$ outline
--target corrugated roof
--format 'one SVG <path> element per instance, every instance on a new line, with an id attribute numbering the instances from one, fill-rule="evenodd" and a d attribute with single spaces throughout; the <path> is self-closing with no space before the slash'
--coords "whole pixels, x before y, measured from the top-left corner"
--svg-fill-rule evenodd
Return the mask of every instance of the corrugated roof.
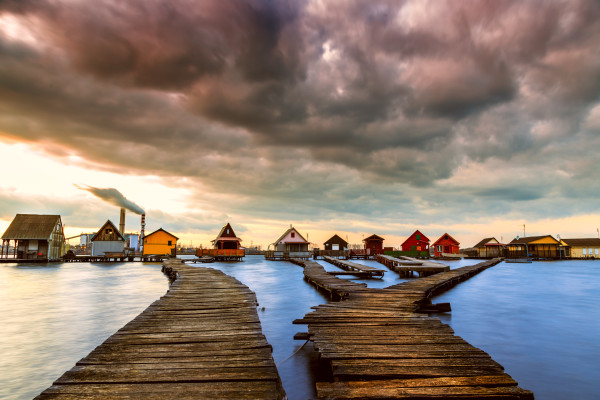
<path id="1" fill-rule="evenodd" d="M 522 237 L 518 239 L 516 238 L 512 240 L 509 244 L 525 244 L 545 238 L 549 237 L 558 242 L 556 239 L 555 239 L 550 235 L 544 235 L 542 236 Z"/>
<path id="2" fill-rule="evenodd" d="M 60 215 L 49 215 L 27 214 L 17 214 L 3 235 L 1 239 L 32 239 L 45 240 L 49 239 L 56 226 L 60 221 Z"/>
<path id="3" fill-rule="evenodd" d="M 598 238 L 577 238 L 573 239 L 561 239 L 570 246 L 583 246 L 581 247 L 590 246 L 596 247 L 600 246 L 600 239 Z"/>

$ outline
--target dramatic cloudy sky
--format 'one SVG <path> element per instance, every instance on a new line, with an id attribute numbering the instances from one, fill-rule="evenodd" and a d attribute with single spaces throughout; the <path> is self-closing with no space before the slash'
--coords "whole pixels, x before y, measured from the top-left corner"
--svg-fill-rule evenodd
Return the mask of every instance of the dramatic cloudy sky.
<path id="1" fill-rule="evenodd" d="M 4 0 L 0 4 L 0 227 L 3 231 L 16 213 L 61 213 L 70 234 L 96 230 L 107 218 L 118 221 L 118 209 L 74 185 L 116 189 L 147 211 L 149 229 L 165 228 L 184 240 L 208 243 L 227 220 L 247 243 L 270 244 L 292 223 L 317 244 L 337 232 L 357 244 L 365 234 L 380 233 L 394 247 L 417 227 L 434 239 L 447 230 L 466 247 L 489 235 L 508 241 L 527 227 L 527 234 L 559 234 L 563 237 L 594 237 L 600 222 L 599 184 L 600 120 L 600 2 L 592 0 L 546 1 L 366 1 L 184 0 L 168 1 Z M 128 230 L 139 230 L 137 218 L 129 214 Z"/>

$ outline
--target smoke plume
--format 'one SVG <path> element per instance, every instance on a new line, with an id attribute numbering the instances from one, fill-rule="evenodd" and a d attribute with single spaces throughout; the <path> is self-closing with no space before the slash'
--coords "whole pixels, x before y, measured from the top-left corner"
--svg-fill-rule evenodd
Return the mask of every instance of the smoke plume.
<path id="1" fill-rule="evenodd" d="M 88 186 L 80 186 L 76 184 L 74 185 L 80 189 L 85 190 L 106 201 L 119 207 L 125 208 L 137 214 L 145 214 L 145 211 L 140 207 L 134 203 L 123 196 L 117 189 L 113 188 L 99 188 Z"/>

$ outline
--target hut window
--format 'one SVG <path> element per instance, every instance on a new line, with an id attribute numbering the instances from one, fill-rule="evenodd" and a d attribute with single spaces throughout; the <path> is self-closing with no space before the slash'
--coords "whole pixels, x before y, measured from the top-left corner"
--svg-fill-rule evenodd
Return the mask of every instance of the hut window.
<path id="1" fill-rule="evenodd" d="M 228 228 L 227 230 L 227 234 L 229 234 L 230 233 Z"/>
<path id="2" fill-rule="evenodd" d="M 294 238 L 295 237 L 295 233 L 293 232 L 291 232 L 291 237 Z"/>
<path id="3" fill-rule="evenodd" d="M 419 234 L 418 234 L 415 236 L 417 240 L 420 240 L 421 238 Z"/>
<path id="4" fill-rule="evenodd" d="M 168 246 L 171 246 L 172 245 L 172 241 L 169 240 L 168 242 Z"/>
<path id="5" fill-rule="evenodd" d="M 112 229 L 111 228 L 107 228 L 106 230 L 106 234 L 112 234 Z"/>

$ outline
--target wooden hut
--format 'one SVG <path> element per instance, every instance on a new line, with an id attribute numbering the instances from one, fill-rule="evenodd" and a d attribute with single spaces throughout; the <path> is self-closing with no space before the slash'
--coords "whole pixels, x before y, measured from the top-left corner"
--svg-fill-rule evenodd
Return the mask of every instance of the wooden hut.
<path id="1" fill-rule="evenodd" d="M 265 252 L 265 258 L 269 260 L 276 260 L 294 258 L 308 259 L 311 255 L 308 248 L 310 243 L 292 226 L 291 227 L 273 243 L 274 250 Z"/>
<path id="2" fill-rule="evenodd" d="M 600 238 L 576 238 L 574 239 L 563 239 L 560 241 L 564 243 L 563 247 L 567 247 L 567 248 L 563 255 L 569 256 L 572 258 L 600 258 Z"/>
<path id="3" fill-rule="evenodd" d="M 176 245 L 178 238 L 170 233 L 161 228 L 143 237 L 143 255 L 176 255 Z"/>
<path id="4" fill-rule="evenodd" d="M 443 257 L 444 255 L 459 254 L 460 251 L 459 246 L 461 244 L 448 234 L 446 233 L 440 237 L 437 241 L 433 243 L 434 251 L 434 257 Z"/>
<path id="5" fill-rule="evenodd" d="M 106 253 L 124 253 L 125 239 L 123 235 L 110 220 L 109 219 L 91 239 L 91 256 L 103 256 L 108 254 Z"/>
<path id="6" fill-rule="evenodd" d="M 215 239 L 212 241 L 214 249 L 240 249 L 240 245 L 241 239 L 237 237 L 234 231 L 228 222 L 221 230 Z"/>
<path id="7" fill-rule="evenodd" d="M 2 237 L 3 244 L 1 258 L 9 258 L 33 260 L 57 260 L 65 254 L 65 237 L 62 223 L 60 215 L 17 214 L 5 232 Z M 9 254 L 9 247 L 13 241 L 13 254 Z"/>
<path id="8" fill-rule="evenodd" d="M 504 254 L 504 245 L 502 244 L 493 237 L 488 238 L 484 238 L 473 247 L 473 249 L 477 250 L 477 257 L 488 258 L 502 257 Z"/>
<path id="9" fill-rule="evenodd" d="M 373 255 L 376 254 L 383 254 L 383 242 L 385 239 L 375 234 L 374 234 L 364 239 L 363 238 L 365 253 Z"/>
<path id="10" fill-rule="evenodd" d="M 408 237 L 401 245 L 402 251 L 428 251 L 429 249 L 430 240 L 423 234 L 417 229 L 413 234 Z"/>
<path id="11" fill-rule="evenodd" d="M 508 258 L 561 258 L 560 247 L 560 242 L 550 235 L 545 235 L 543 236 L 517 237 L 508 244 L 507 255 Z"/>
<path id="12" fill-rule="evenodd" d="M 346 251 L 348 248 L 348 242 L 335 233 L 331 238 L 324 243 L 324 249 L 326 252 L 329 251 Z"/>

